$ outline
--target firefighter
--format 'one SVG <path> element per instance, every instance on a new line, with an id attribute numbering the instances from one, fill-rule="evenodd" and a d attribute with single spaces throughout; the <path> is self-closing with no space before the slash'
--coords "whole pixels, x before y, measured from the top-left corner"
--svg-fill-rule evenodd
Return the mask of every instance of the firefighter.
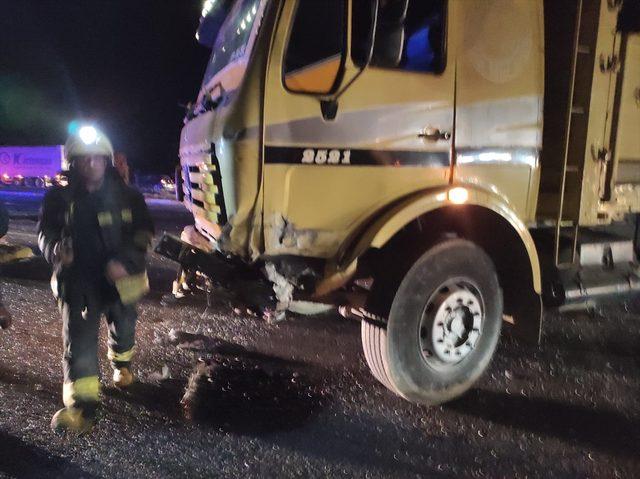
<path id="1" fill-rule="evenodd" d="M 130 185 L 130 168 L 128 162 L 127 156 L 121 152 L 117 152 L 114 156 L 114 167 L 121 177 L 125 184 Z"/>
<path id="2" fill-rule="evenodd" d="M 38 225 L 38 243 L 44 257 L 53 267 L 52 287 L 63 318 L 63 367 L 64 373 L 63 396 L 64 407 L 53 416 L 51 426 L 56 431 L 86 432 L 93 426 L 100 397 L 97 348 L 100 317 L 105 314 L 108 326 L 108 357 L 114 370 L 113 385 L 122 389 L 131 385 L 134 379 L 130 364 L 134 353 L 134 339 L 137 316 L 135 304 L 148 290 L 148 281 L 145 269 L 145 257 L 153 236 L 153 224 L 143 197 L 139 192 L 125 185 L 113 166 L 113 148 L 105 135 L 93 127 L 84 126 L 65 143 L 65 159 L 69 173 L 68 186 L 55 188 L 45 195 Z"/>

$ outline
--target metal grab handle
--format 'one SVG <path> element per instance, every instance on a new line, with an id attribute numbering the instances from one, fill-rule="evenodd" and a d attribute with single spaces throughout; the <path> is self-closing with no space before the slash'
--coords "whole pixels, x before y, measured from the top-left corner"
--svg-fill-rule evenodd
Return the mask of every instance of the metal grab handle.
<path id="1" fill-rule="evenodd" d="M 430 141 L 438 141 L 443 140 L 448 141 L 451 137 L 451 133 L 446 131 L 442 131 L 437 128 L 427 127 L 421 131 L 418 135 L 419 138 Z"/>

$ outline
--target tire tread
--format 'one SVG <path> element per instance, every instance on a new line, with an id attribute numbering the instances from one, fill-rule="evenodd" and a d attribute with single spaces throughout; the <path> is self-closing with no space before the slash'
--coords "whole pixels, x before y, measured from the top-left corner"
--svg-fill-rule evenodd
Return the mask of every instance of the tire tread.
<path id="1" fill-rule="evenodd" d="M 363 320 L 361 324 L 361 330 L 363 349 L 366 361 L 374 377 L 388 389 L 396 394 L 398 393 L 392 385 L 388 372 L 388 358 L 386 352 L 386 332 L 382 326 Z"/>

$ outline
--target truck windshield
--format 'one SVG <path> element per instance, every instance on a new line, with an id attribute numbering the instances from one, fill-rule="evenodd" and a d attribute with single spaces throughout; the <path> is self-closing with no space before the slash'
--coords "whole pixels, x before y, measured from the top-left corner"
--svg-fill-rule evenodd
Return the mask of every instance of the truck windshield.
<path id="1" fill-rule="evenodd" d="M 236 62 L 245 59 L 250 52 L 251 45 L 258 26 L 256 21 L 262 14 L 265 0 L 237 0 L 233 5 L 216 38 L 213 49 L 205 74 L 203 85 L 203 90 L 211 80 L 228 65 Z"/>

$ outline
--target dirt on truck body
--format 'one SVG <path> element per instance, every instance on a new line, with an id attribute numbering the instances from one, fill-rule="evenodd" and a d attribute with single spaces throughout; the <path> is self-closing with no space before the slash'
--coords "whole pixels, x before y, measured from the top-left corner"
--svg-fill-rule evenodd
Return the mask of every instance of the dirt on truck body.
<path id="1" fill-rule="evenodd" d="M 188 243 L 166 236 L 157 250 L 200 272 L 247 303 L 270 314 L 325 305 L 340 306 L 342 313 L 362 319 L 362 347 L 373 375 L 389 389 L 414 403 L 436 404 L 459 396 L 481 376 L 493 356 L 504 320 L 521 337 L 538 342 L 542 324 L 542 306 L 581 303 L 636 291 L 640 286 L 637 258 L 636 217 L 640 207 L 640 30 L 637 0 L 377 0 L 262 0 L 210 1 L 206 1 L 196 38 L 212 50 L 202 87 L 185 120 L 180 145 L 179 198 L 193 214 L 196 228 Z"/>

